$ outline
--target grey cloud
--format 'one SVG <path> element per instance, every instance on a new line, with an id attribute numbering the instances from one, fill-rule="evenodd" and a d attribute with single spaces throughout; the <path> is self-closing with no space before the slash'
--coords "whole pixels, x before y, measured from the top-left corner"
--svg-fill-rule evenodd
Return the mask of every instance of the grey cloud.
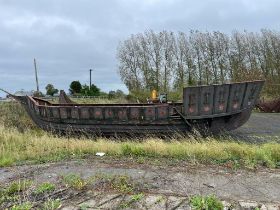
<path id="1" fill-rule="evenodd" d="M 150 29 L 157 31 L 165 30 L 180 31 L 187 31 L 191 29 L 208 30 L 218 30 L 229 33 L 235 29 L 240 30 L 257 31 L 263 28 L 278 29 L 280 17 L 280 2 L 276 0 L 206 0 L 202 1 L 180 0 L 85 0 L 78 1 L 70 0 L 8 0 L 0 0 L 0 87 L 13 91 L 23 88 L 27 90 L 35 88 L 33 64 L 33 58 L 37 57 L 39 71 L 40 86 L 42 90 L 48 83 L 52 83 L 59 89 L 68 89 L 69 83 L 73 80 L 79 80 L 83 83 L 88 82 L 88 69 L 93 67 L 93 80 L 102 90 L 107 91 L 118 88 L 126 90 L 117 73 L 116 49 L 120 41 L 125 39 L 133 33 L 138 33 Z"/>

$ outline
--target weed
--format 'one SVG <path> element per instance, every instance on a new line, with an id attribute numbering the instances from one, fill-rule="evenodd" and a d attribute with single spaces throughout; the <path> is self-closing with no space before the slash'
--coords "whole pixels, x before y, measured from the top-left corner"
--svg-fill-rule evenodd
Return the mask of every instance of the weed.
<path id="1" fill-rule="evenodd" d="M 78 207 L 80 207 L 80 210 L 86 210 L 90 208 L 90 206 L 86 204 L 82 204 Z"/>
<path id="2" fill-rule="evenodd" d="M 14 159 L 10 157 L 4 157 L 0 159 L 0 168 L 2 166 L 3 167 L 12 165 L 14 163 Z"/>
<path id="3" fill-rule="evenodd" d="M 197 195 L 192 197 L 191 196 L 190 202 L 191 206 L 196 210 L 221 210 L 223 209 L 223 205 L 219 199 L 217 199 L 214 195 L 204 196 L 206 197 Z"/>
<path id="4" fill-rule="evenodd" d="M 2 187 L 1 186 L 0 193 L 0 205 L 2 205 L 4 203 L 18 203 L 20 200 L 21 194 L 29 188 L 32 183 L 31 181 L 27 180 L 19 180 L 11 183 L 6 188 Z M 29 203 L 23 203 L 20 205 L 14 205 L 14 209 L 27 209 Z"/>
<path id="5" fill-rule="evenodd" d="M 6 190 L 1 190 L 0 193 L 0 206 L 5 203 L 8 202 L 13 203 L 17 203 L 19 199 L 19 196 L 17 195 L 7 195 L 5 191 Z"/>
<path id="6" fill-rule="evenodd" d="M 34 192 L 36 194 L 40 194 L 53 191 L 54 189 L 55 191 L 55 185 L 51 183 L 45 182 L 47 183 L 43 183 L 38 186 Z"/>
<path id="7" fill-rule="evenodd" d="M 32 207 L 33 206 L 32 203 L 28 202 L 26 202 L 24 203 L 12 206 L 11 210 L 30 210 Z"/>
<path id="8" fill-rule="evenodd" d="M 131 205 L 132 205 L 137 202 L 141 200 L 144 196 L 144 194 L 142 193 L 137 193 L 139 194 L 132 195 L 130 199 L 127 201 L 122 201 L 119 206 L 120 209 L 125 209 L 131 207 Z"/>
<path id="9" fill-rule="evenodd" d="M 69 174 L 65 176 L 63 176 L 63 180 L 66 185 L 67 186 L 71 187 L 75 189 L 80 190 L 86 187 L 87 183 L 87 181 L 83 179 L 78 175 L 74 174 Z"/>
<path id="10" fill-rule="evenodd" d="M 50 199 L 46 201 L 43 205 L 42 210 L 55 210 L 60 208 L 61 206 L 61 201 L 59 199 L 53 200 L 54 199 Z"/>
<path id="11" fill-rule="evenodd" d="M 134 192 L 139 191 L 140 187 L 142 189 L 143 186 L 147 186 L 142 183 L 141 182 L 141 186 L 139 186 L 139 183 L 134 182 L 129 176 L 125 175 L 113 175 L 101 173 L 99 173 L 88 179 L 87 178 L 87 182 L 93 184 L 96 189 L 103 190 L 113 190 L 117 191 L 121 193 L 125 193 L 125 194 Z"/>
<path id="12" fill-rule="evenodd" d="M 155 203 L 157 204 L 162 202 L 166 199 L 162 196 L 159 196 L 159 197 L 156 201 Z"/>
<path id="13" fill-rule="evenodd" d="M 131 197 L 131 200 L 134 202 L 136 202 L 140 200 L 144 197 L 144 194 L 143 193 L 139 193 L 134 195 Z"/>
<path id="14" fill-rule="evenodd" d="M 30 180 L 17 180 L 19 181 L 15 181 L 11 183 L 5 191 L 4 193 L 9 196 L 13 195 L 20 192 L 24 191 L 28 188 L 29 188 L 32 183 Z"/>
<path id="15" fill-rule="evenodd" d="M 127 193 L 132 192 L 134 188 L 133 189 L 133 184 L 130 179 L 130 177 L 123 175 L 119 176 L 115 176 L 115 177 L 112 182 L 112 185 L 113 189 L 114 189 L 123 193 Z"/>
<path id="16" fill-rule="evenodd" d="M 140 164 L 144 164 L 146 162 L 146 158 L 142 156 L 140 158 L 139 156 L 136 160 L 136 162 Z"/>

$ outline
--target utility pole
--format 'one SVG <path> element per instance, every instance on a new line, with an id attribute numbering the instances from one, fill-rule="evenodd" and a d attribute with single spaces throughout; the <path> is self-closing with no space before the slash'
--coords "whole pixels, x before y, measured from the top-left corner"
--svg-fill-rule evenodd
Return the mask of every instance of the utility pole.
<path id="1" fill-rule="evenodd" d="M 39 85 L 38 80 L 37 69 L 36 60 L 34 57 L 34 65 L 35 71 L 36 83 L 37 89 L 37 93 L 39 93 Z"/>
<path id="2" fill-rule="evenodd" d="M 91 75 L 92 69 L 88 70 L 90 71 L 90 83 L 89 90 L 91 90 L 91 84 L 92 86 L 91 79 Z"/>

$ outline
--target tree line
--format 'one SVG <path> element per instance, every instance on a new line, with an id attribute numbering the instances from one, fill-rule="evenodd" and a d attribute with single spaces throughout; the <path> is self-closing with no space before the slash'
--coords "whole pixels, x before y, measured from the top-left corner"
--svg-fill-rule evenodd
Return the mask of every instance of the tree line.
<path id="1" fill-rule="evenodd" d="M 112 90 L 107 93 L 100 90 L 95 84 L 91 84 L 91 88 L 90 86 L 86 84 L 83 85 L 79 82 L 81 81 L 72 81 L 69 86 L 69 91 L 70 95 L 79 96 L 101 96 L 110 99 L 121 98 L 125 98 L 126 96 L 126 94 L 121 90 Z M 55 88 L 53 84 L 47 84 L 46 88 L 45 86 L 46 91 L 46 95 L 53 96 L 59 93 L 58 89 Z M 42 95 L 44 94 L 40 93 L 41 96 L 44 96 Z"/>
<path id="2" fill-rule="evenodd" d="M 90 86 L 86 84 L 82 85 L 79 81 L 72 81 L 69 86 L 69 93 L 72 95 L 92 96 L 100 96 L 102 93 L 98 87 L 96 85 L 92 84 L 90 88 Z M 46 95 L 48 95 L 53 96 L 59 92 L 58 89 L 55 88 L 53 84 L 49 84 L 45 87 L 46 91 Z"/>
<path id="3" fill-rule="evenodd" d="M 150 30 L 143 33 L 132 35 L 127 39 L 120 43 L 117 52 L 117 56 L 119 63 L 119 68 L 118 70 L 122 80 L 132 94 L 137 94 L 143 92 L 148 92 L 154 89 L 168 93 L 175 92 L 182 92 L 182 88 L 189 85 L 193 85 L 216 84 L 230 82 L 235 82 L 248 80 L 265 79 L 266 83 L 263 93 L 267 95 L 280 95 L 280 60 L 280 32 L 264 29 L 259 32 L 234 31 L 230 34 L 223 33 L 218 31 L 210 32 L 204 32 L 192 30 L 188 33 L 181 32 L 175 33 L 167 31 L 157 32 Z"/>

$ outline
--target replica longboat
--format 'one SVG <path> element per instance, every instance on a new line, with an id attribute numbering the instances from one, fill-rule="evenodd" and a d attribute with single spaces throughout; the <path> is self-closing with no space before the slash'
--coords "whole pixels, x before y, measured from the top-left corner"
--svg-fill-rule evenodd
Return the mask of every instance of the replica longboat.
<path id="1" fill-rule="evenodd" d="M 222 131 L 227 131 L 235 129 L 242 125 L 249 119 L 251 112 L 255 105 L 263 85 L 265 81 L 251 81 L 247 82 L 202 86 L 194 86 L 183 88 L 183 103 L 151 103 L 129 104 L 74 104 L 63 91 L 60 96 L 60 104 L 54 104 L 40 98 L 28 96 L 18 96 L 10 95 L 22 104 L 29 115 L 35 123 L 44 130 L 59 133 L 66 133 L 70 132 L 103 135 L 128 134 L 144 134 L 151 133 L 156 134 L 185 133 L 191 131 L 195 128 L 204 133 L 216 134 Z"/>

